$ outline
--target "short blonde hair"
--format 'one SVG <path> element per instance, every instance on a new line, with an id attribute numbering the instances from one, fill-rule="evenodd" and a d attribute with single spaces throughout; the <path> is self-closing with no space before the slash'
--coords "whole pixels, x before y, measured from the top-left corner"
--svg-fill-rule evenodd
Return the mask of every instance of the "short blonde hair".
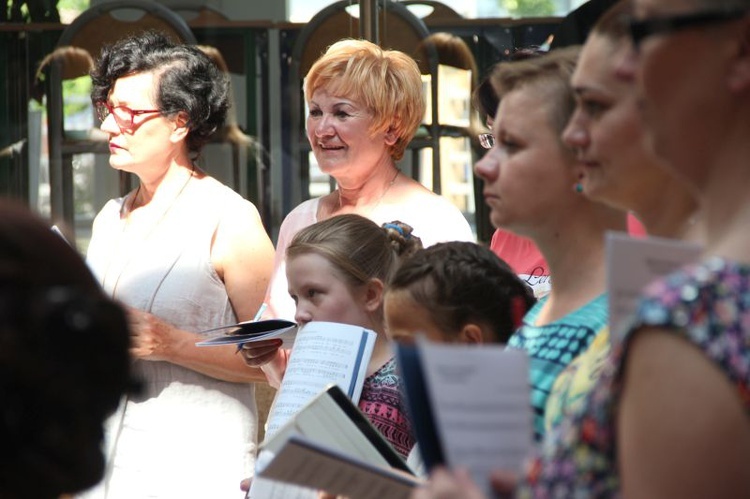
<path id="1" fill-rule="evenodd" d="M 390 131 L 397 137 L 396 143 L 390 147 L 389 155 L 396 161 L 402 158 L 406 147 L 413 137 L 424 115 L 425 105 L 420 73 L 416 63 L 412 58 L 400 51 L 383 49 L 377 45 L 365 40 L 346 39 L 333 44 L 312 66 L 305 79 L 305 97 L 309 103 L 314 92 L 323 87 L 333 95 L 350 98 L 364 105 L 373 114 L 373 123 L 370 129 L 371 134 Z"/>
<path id="2" fill-rule="evenodd" d="M 573 46 L 554 50 L 546 54 L 511 62 L 504 62 L 496 65 L 490 77 L 493 88 L 500 101 L 504 95 L 521 88 L 532 87 L 541 94 L 546 96 L 550 112 L 550 123 L 561 136 L 575 108 L 575 97 L 570 81 L 575 68 L 580 50 L 580 46 Z"/>

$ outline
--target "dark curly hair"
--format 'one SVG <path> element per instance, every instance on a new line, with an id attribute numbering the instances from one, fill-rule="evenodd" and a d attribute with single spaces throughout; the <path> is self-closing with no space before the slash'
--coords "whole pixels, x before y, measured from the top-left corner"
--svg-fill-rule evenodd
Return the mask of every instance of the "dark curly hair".
<path id="1" fill-rule="evenodd" d="M 117 407 L 121 396 L 134 386 L 130 373 L 129 336 L 124 310 L 105 296 L 78 253 L 24 207 L 7 201 L 0 201 L 0 497 L 50 499 L 90 488 L 102 478 L 105 463 L 101 448 L 103 437 L 103 422 Z"/>
<path id="2" fill-rule="evenodd" d="M 186 140 L 189 151 L 197 156 L 213 134 L 224 125 L 229 107 L 229 79 L 204 52 L 194 46 L 175 43 L 164 34 L 156 31 L 147 31 L 121 40 L 112 45 L 104 47 L 91 73 L 92 83 L 91 99 L 94 104 L 106 101 L 117 79 L 132 74 L 144 72 L 155 72 L 158 76 L 158 88 L 156 92 L 156 105 L 164 116 L 173 117 L 182 111 L 188 118 L 187 126 L 190 130 Z"/>
<path id="3" fill-rule="evenodd" d="M 428 310 L 436 326 L 449 337 L 453 337 L 467 324 L 471 322 L 486 325 L 495 333 L 497 342 L 506 343 L 508 339 L 521 324 L 521 319 L 536 301 L 532 291 L 510 268 L 507 264 L 486 247 L 474 243 L 456 241 L 437 244 L 417 252 L 409 258 L 405 259 L 388 283 L 388 291 L 402 290 L 408 292 L 414 301 Z"/>

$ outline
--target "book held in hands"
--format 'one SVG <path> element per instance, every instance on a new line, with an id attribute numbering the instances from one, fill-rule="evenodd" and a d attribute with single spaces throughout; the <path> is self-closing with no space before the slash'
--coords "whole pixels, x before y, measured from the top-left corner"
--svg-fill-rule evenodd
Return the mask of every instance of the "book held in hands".
<path id="1" fill-rule="evenodd" d="M 258 468 L 256 476 L 299 485 L 339 495 L 364 499 L 377 499 L 385 497 L 397 499 L 408 499 L 412 489 L 421 482 L 411 471 L 398 454 L 372 425 L 367 418 L 337 385 L 332 385 L 317 396 L 263 443 L 260 450 L 268 456 L 265 465 Z"/>
<path id="2" fill-rule="evenodd" d="M 361 327 L 331 322 L 310 322 L 299 330 L 273 407 L 269 415 L 266 433 L 267 440 L 277 432 L 307 404 L 331 384 L 337 385 L 355 404 L 359 401 L 376 337 L 376 332 Z M 248 497 L 265 499 L 303 497 L 316 497 L 313 490 L 293 487 L 256 477 L 253 481 Z M 270 459 L 266 452 L 259 452 L 257 468 Z"/>
<path id="3" fill-rule="evenodd" d="M 206 347 L 204 346 L 236 345 L 270 339 L 282 339 L 282 348 L 291 348 L 294 343 L 297 332 L 297 325 L 293 322 L 280 319 L 271 319 L 259 321 L 246 321 L 231 325 L 217 327 L 198 333 L 208 339 L 197 342 L 196 346 Z"/>
<path id="4" fill-rule="evenodd" d="M 524 352 L 504 349 L 500 346 L 441 345 L 420 342 L 415 346 L 397 346 L 397 362 L 406 391 L 407 401 L 420 450 L 428 469 L 438 465 L 467 467 L 477 484 L 490 496 L 489 475 L 494 469 L 519 470 L 532 446 L 532 412 L 530 404 L 527 357 Z M 330 388 L 300 410 L 262 444 L 261 453 L 265 457 L 257 468 L 259 477 L 301 485 L 335 494 L 359 498 L 408 498 L 414 488 L 423 482 L 417 478 L 340 389 Z"/>

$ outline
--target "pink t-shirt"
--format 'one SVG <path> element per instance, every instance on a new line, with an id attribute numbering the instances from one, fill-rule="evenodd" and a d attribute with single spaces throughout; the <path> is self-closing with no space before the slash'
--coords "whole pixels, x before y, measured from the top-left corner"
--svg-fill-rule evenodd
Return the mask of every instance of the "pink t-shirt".
<path id="1" fill-rule="evenodd" d="M 550 278 L 548 264 L 533 241 L 503 229 L 496 229 L 491 240 L 490 249 L 510 266 L 519 277 L 532 287 L 535 296 L 540 297 L 548 293 L 550 289 Z M 628 214 L 627 220 L 628 232 L 632 237 L 642 237 L 646 235 L 645 226 L 632 214 Z"/>
<path id="2" fill-rule="evenodd" d="M 510 266 L 513 271 L 533 289 L 535 296 L 541 297 L 550 291 L 550 282 L 549 269 L 546 261 L 533 241 L 529 239 L 503 229 L 497 229 L 493 234 L 490 245 L 490 249 Z"/>

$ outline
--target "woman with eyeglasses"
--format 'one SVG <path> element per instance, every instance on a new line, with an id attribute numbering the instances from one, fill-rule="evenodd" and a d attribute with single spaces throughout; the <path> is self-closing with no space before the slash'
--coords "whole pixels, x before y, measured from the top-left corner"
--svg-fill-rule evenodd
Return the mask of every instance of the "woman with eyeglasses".
<path id="1" fill-rule="evenodd" d="M 539 298 L 547 294 L 550 288 L 549 266 L 533 241 L 505 229 L 496 227 L 492 235 L 489 246 L 491 250 L 510 266 L 517 275 L 532 288 L 535 297 Z M 491 130 L 493 126 L 495 115 L 499 102 L 488 75 L 477 86 L 472 94 L 472 103 L 484 120 L 486 127 Z M 495 146 L 495 139 L 492 133 L 479 133 L 478 142 L 483 149 L 489 150 Z M 543 54 L 539 50 L 523 49 L 514 53 L 513 57 L 523 58 Z"/>
<path id="2" fill-rule="evenodd" d="M 491 77 L 493 86 L 500 100 L 493 126 L 494 146 L 475 166 L 475 172 L 484 182 L 484 197 L 490 208 L 492 224 L 530 239 L 535 243 L 548 263 L 552 282 L 550 293 L 541 299 L 526 315 L 522 327 L 509 339 L 508 346 L 526 351 L 530 359 L 531 404 L 534 410 L 534 426 L 537 439 L 544 438 L 544 418 L 547 396 L 557 376 L 594 338 L 607 323 L 607 301 L 605 292 L 604 235 L 607 230 L 626 231 L 626 213 L 591 201 L 575 189 L 583 173 L 583 166 L 559 137 L 574 107 L 574 96 L 568 82 L 577 61 L 577 48 L 567 48 L 544 55 L 496 65 Z"/>
<path id="3" fill-rule="evenodd" d="M 703 259 L 648 287 L 631 331 L 618 354 L 608 383 L 612 388 L 613 400 L 602 399 L 598 407 L 619 406 L 618 455 L 629 463 L 622 471 L 622 490 L 639 497 L 750 497 L 750 480 L 746 469 L 750 458 L 750 311 L 750 216 L 750 194 L 747 188 L 750 177 L 750 19 L 749 0 L 634 0 L 635 19 L 630 30 L 637 49 L 620 70 L 636 73 L 650 144 L 674 172 L 696 194 L 706 242 Z M 648 476 L 652 480 L 632 481 L 629 476 Z M 657 363 L 656 355 L 670 359 L 669 363 Z"/>
<path id="4" fill-rule="evenodd" d="M 108 470 L 100 489 L 91 492 L 91 497 L 127 497 L 182 498 L 233 497 L 238 479 L 252 473 L 257 435 L 257 415 L 252 381 L 266 381 L 260 370 L 248 368 L 232 347 L 196 348 L 202 330 L 252 319 L 262 302 L 272 268 L 273 248 L 255 206 L 196 167 L 196 159 L 211 136 L 224 122 L 228 107 L 229 80 L 199 48 L 174 43 L 162 34 L 151 32 L 126 38 L 103 50 L 92 72 L 92 98 L 102 120 L 101 129 L 109 134 L 110 166 L 138 176 L 138 186 L 125 196 L 109 201 L 96 217 L 86 259 L 107 294 L 128 307 L 135 370 L 145 381 L 144 394 L 124 400 L 119 411 L 110 421 L 107 444 Z"/>
<path id="5" fill-rule="evenodd" d="M 534 290 L 535 296 L 542 297 L 548 293 L 551 285 L 549 266 L 537 247 L 532 240 L 522 237 L 502 228 L 496 228 L 491 238 L 490 249 L 510 265 L 513 270 Z M 499 101 L 494 91 L 489 76 L 478 85 L 473 94 L 473 103 L 485 118 L 487 127 L 491 129 L 494 121 L 494 112 L 498 106 Z M 633 215 L 629 213 L 628 218 L 628 232 L 633 236 L 643 236 L 646 232 L 641 222 Z M 482 148 L 489 150 L 495 145 L 495 139 L 492 133 L 480 133 L 477 138 Z M 513 54 L 512 60 L 518 60 L 543 54 L 544 52 L 533 49 L 522 49 Z"/>

